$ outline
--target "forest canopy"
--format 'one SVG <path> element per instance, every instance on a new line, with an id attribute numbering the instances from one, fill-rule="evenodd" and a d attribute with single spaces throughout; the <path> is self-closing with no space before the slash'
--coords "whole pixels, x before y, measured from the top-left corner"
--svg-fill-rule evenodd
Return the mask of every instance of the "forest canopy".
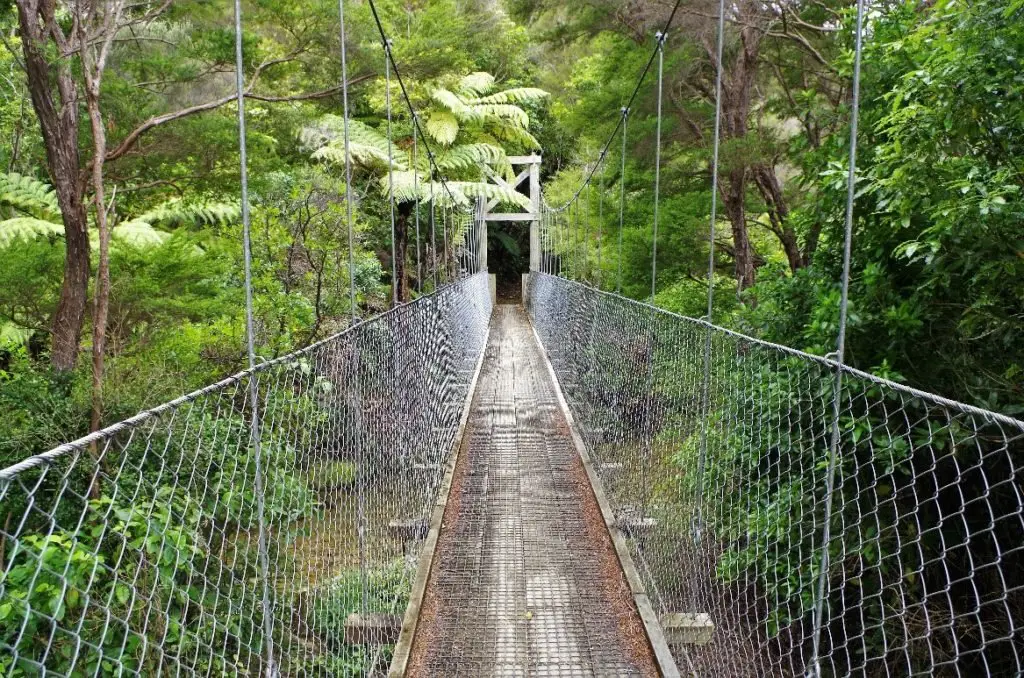
<path id="1" fill-rule="evenodd" d="M 204 2 L 64 4 L 16 0 L 3 4 L 0 209 L 0 459 L 7 463 L 132 414 L 239 368 L 245 360 L 231 6 Z M 443 178 L 471 200 L 482 192 L 513 205 L 523 197 L 487 183 L 483 168 L 507 174 L 507 155 L 542 151 L 546 199 L 556 205 L 574 192 L 616 124 L 670 9 L 663 3 L 601 0 L 576 7 L 544 0 L 502 2 L 377 2 L 411 97 L 444 176 L 430 174 L 405 105 L 393 106 L 398 260 L 391 261 L 383 52 L 368 4 L 352 3 L 347 30 L 353 135 L 356 305 L 350 308 L 336 3 L 247 3 L 244 37 L 258 352 L 273 357 L 344 328 L 353 310 L 368 315 L 433 289 L 420 263 L 433 256 L 416 239 L 412 223 L 429 217 L 429 193 Z M 886 3 L 871 6 L 865 47 L 847 359 L 853 366 L 1017 417 L 1024 411 L 1021 334 L 1024 317 L 1024 146 L 1021 3 Z M 715 323 L 822 355 L 833 351 L 837 329 L 852 57 L 852 6 L 846 2 L 738 3 L 725 25 L 719 205 L 714 258 Z M 666 41 L 657 305 L 695 317 L 705 314 L 715 73 L 715 4 L 683 1 Z M 612 161 L 587 199 L 602 202 L 603 287 L 642 300 L 649 292 L 656 91 L 649 77 L 630 112 L 624 175 Z M 526 270 L 529 245 L 525 228 L 494 223 L 489 244 L 491 269 L 508 278 Z M 625 196 L 619 251 L 619 192 Z"/>

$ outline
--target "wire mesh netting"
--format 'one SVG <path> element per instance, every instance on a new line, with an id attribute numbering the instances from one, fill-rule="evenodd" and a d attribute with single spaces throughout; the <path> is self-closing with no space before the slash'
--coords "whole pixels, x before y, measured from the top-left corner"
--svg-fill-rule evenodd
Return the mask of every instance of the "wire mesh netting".
<path id="1" fill-rule="evenodd" d="M 302 350 L 267 363 L 0 472 L 0 499 L 6 519 L 0 530 L 0 675 L 160 673 L 217 675 L 266 673 L 271 667 L 287 675 L 362 675 L 387 664 L 396 630 L 394 619 L 404 611 L 429 513 L 437 499 L 474 368 L 486 340 L 490 304 L 486 273 L 478 273 Z M 254 412 L 259 424 L 258 446 L 251 431 Z M 260 523 L 267 544 L 260 554 Z"/>
<path id="2" fill-rule="evenodd" d="M 834 491 L 827 492 L 837 365 L 831 361 L 750 338 L 552 275 L 533 273 L 529 299 L 531 314 L 569 403 L 681 670 L 727 676 L 804 675 L 818 666 L 822 675 L 1020 675 L 1024 664 L 1021 630 L 1024 625 L 1024 422 L 936 397 L 844 367 L 841 381 Z M 819 651 L 813 651 L 828 506 L 832 505 Z"/>

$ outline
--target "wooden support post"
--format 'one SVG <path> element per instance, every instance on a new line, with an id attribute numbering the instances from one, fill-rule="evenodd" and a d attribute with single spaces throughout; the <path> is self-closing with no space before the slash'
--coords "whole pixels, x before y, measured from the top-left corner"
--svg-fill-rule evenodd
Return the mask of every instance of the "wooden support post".
<path id="1" fill-rule="evenodd" d="M 657 526 L 657 520 L 653 518 L 645 516 L 638 507 L 624 506 L 617 512 L 616 525 L 626 538 L 639 539 L 647 537 Z"/>
<path id="2" fill-rule="evenodd" d="M 531 212 L 533 216 L 530 227 L 530 249 L 529 268 L 531 272 L 540 270 L 541 262 L 540 224 L 541 210 L 541 200 L 539 171 L 540 165 L 539 157 L 537 162 L 529 164 L 529 172 L 531 207 Z"/>
<path id="3" fill-rule="evenodd" d="M 686 645 L 690 644 L 703 645 L 710 642 L 715 627 L 710 615 L 703 613 L 669 613 L 661 615 L 660 622 L 666 638 L 669 645 Z"/>
<path id="4" fill-rule="evenodd" d="M 488 235 L 488 231 L 487 222 L 485 218 L 486 212 L 486 204 L 483 198 L 478 198 L 475 222 L 477 251 L 476 253 L 478 270 L 486 270 L 488 263 L 487 241 Z"/>
<path id="5" fill-rule="evenodd" d="M 373 614 L 361 615 L 357 613 L 351 613 L 346 619 L 344 625 L 344 635 L 345 643 L 351 645 L 388 645 L 396 643 L 401 630 L 402 621 L 399 616 L 386 614 Z"/>
<path id="6" fill-rule="evenodd" d="M 394 536 L 402 541 L 409 541 L 425 538 L 427 530 L 427 522 L 425 518 L 414 518 L 410 519 L 395 519 L 388 522 L 388 531 Z"/>

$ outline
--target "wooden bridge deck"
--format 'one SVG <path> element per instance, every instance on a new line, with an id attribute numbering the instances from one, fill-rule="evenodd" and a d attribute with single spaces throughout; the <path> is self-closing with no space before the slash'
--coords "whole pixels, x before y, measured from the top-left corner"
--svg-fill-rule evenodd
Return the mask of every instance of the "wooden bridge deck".
<path id="1" fill-rule="evenodd" d="M 558 401 L 553 383 L 525 312 L 517 306 L 497 306 L 492 317 L 490 334 L 418 625 L 408 676 L 638 676 L 657 675 L 643 627 Z"/>

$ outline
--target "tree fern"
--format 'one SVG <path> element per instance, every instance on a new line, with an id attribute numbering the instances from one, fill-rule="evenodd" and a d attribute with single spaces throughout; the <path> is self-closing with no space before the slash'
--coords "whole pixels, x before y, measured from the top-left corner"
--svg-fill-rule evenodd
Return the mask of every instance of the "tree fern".
<path id="1" fill-rule="evenodd" d="M 496 125 L 491 131 L 493 136 L 500 140 L 508 142 L 520 147 L 532 150 L 536 150 L 541 148 L 540 142 L 525 128 L 514 125 Z"/>
<path id="2" fill-rule="evenodd" d="M 484 94 L 492 88 L 495 82 L 495 77 L 489 73 L 485 72 L 473 72 L 462 78 L 459 84 L 459 92 L 468 96 L 479 96 Z"/>
<path id="3" fill-rule="evenodd" d="M 459 132 L 460 128 L 458 120 L 453 114 L 447 111 L 435 111 L 429 114 L 426 124 L 426 132 L 439 143 L 445 146 L 450 146 L 455 140 Z"/>
<path id="4" fill-rule="evenodd" d="M 299 134 L 299 140 L 303 147 L 313 151 L 312 158 L 334 164 L 341 165 L 345 163 L 344 140 L 344 121 L 342 117 L 334 115 L 325 115 L 314 124 L 304 127 Z M 388 158 L 388 139 L 374 128 L 356 120 L 349 120 L 349 150 L 352 161 L 358 164 L 375 166 L 382 164 L 387 168 Z M 405 169 L 405 165 L 398 156 L 397 149 L 392 148 L 395 169 Z"/>
<path id="5" fill-rule="evenodd" d="M 0 174 L 0 205 L 11 207 L 24 214 L 46 220 L 59 220 L 60 212 L 55 193 L 49 185 L 34 178 L 16 173 Z"/>
<path id="6" fill-rule="evenodd" d="M 550 95 L 544 90 L 537 88 L 523 87 L 525 88 L 513 88 L 494 93 L 489 95 L 465 101 L 466 105 L 474 106 L 494 104 L 527 104 L 539 102 Z"/>
<path id="7" fill-rule="evenodd" d="M 135 220 L 118 223 L 111 231 L 111 239 L 140 249 L 144 249 L 158 246 L 171 237 L 170 233 L 158 230 L 149 223 L 144 221 Z M 92 245 L 98 248 L 98 232 L 92 231 L 90 235 L 93 241 Z"/>
<path id="8" fill-rule="evenodd" d="M 500 186 L 484 182 L 447 182 L 449 187 L 453 188 L 453 192 L 458 192 L 463 198 L 465 204 L 471 204 L 473 198 L 483 198 L 487 200 L 497 199 L 501 204 L 517 206 L 528 210 L 531 205 L 530 199 L 516 191 Z"/>
<path id="9" fill-rule="evenodd" d="M 484 116 L 483 111 L 478 111 L 467 105 L 458 95 L 444 88 L 439 88 L 431 91 L 431 97 L 439 104 L 448 110 L 459 120 L 465 122 L 475 122 L 483 120 Z"/>
<path id="10" fill-rule="evenodd" d="M 529 116 L 525 110 L 517 106 L 509 104 L 479 104 L 471 107 L 481 115 L 482 119 L 495 118 L 508 120 L 522 128 L 527 128 L 529 125 Z"/>
<path id="11" fill-rule="evenodd" d="M 488 143 L 474 143 L 462 145 L 447 149 L 436 157 L 436 162 L 439 170 L 458 171 L 485 165 L 490 165 L 504 172 L 508 163 L 507 156 L 502 148 Z"/>
<path id="12" fill-rule="evenodd" d="M 32 329 L 23 327 L 12 321 L 4 321 L 0 323 L 0 349 L 11 348 L 24 345 L 28 342 L 34 333 Z"/>
<path id="13" fill-rule="evenodd" d="M 18 240 L 31 240 L 39 237 L 54 236 L 63 236 L 63 226 L 59 223 L 40 219 L 33 217 L 14 217 L 0 222 L 0 247 L 6 247 Z"/>
<path id="14" fill-rule="evenodd" d="M 191 204 L 178 200 L 170 200 L 142 214 L 130 221 L 121 224 L 116 228 L 122 228 L 129 223 L 145 223 L 151 226 L 173 227 L 202 226 L 218 226 L 238 221 L 240 217 L 240 208 L 238 204 L 216 202 L 196 203 Z"/>

